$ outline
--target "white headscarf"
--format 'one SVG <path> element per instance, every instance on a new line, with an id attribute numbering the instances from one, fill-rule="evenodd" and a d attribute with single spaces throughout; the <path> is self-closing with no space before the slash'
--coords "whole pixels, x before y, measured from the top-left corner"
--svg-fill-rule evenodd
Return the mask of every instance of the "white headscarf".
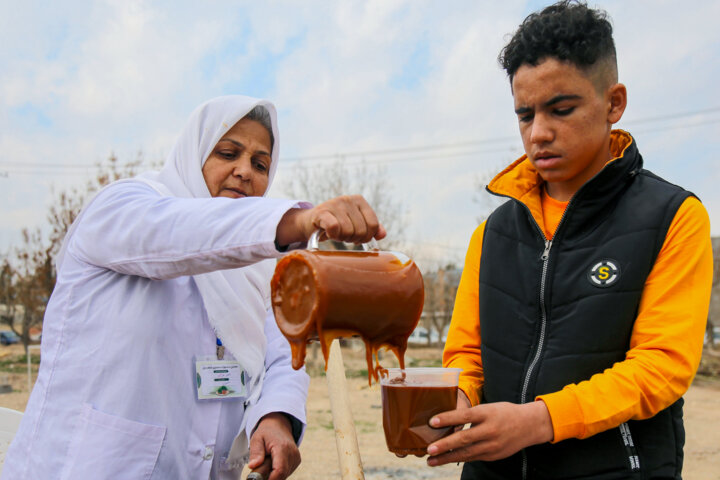
<path id="1" fill-rule="evenodd" d="M 255 403 L 260 394 L 263 377 L 266 342 L 264 331 L 264 322 L 269 302 L 269 280 L 274 266 L 267 262 L 232 270 L 222 270 L 193 276 L 202 297 L 211 324 L 225 347 L 242 363 L 252 382 L 248 386 L 248 402 Z M 218 97 L 199 106 L 191 115 L 161 170 L 139 175 L 136 179 L 148 184 L 160 193 L 167 196 L 198 198 L 210 198 L 211 196 L 202 173 L 202 167 L 219 140 L 241 119 L 258 105 L 265 107 L 270 115 L 274 140 L 268 177 L 268 190 L 272 182 L 277 168 L 279 153 L 279 137 L 275 106 L 266 100 L 237 95 Z"/>
<path id="2" fill-rule="evenodd" d="M 193 276 L 201 295 L 211 324 L 223 344 L 243 365 L 250 378 L 247 401 L 253 405 L 259 397 L 264 376 L 264 364 L 266 345 L 264 322 L 269 302 L 269 279 L 274 268 L 271 262 L 265 261 L 253 265 L 231 270 L 222 270 Z M 120 180 L 119 182 L 143 182 L 165 196 L 192 198 L 210 198 L 211 196 L 202 174 L 202 167 L 219 140 L 241 119 L 258 105 L 265 107 L 270 115 L 274 140 L 268 177 L 268 189 L 272 182 L 277 166 L 279 154 L 279 137 L 275 106 L 268 101 L 244 96 L 223 96 L 211 100 L 201 105 L 193 112 L 160 171 L 144 173 L 132 179 Z M 68 243 L 86 209 L 87 204 L 69 230 L 56 260 L 57 268 L 62 265 Z"/>

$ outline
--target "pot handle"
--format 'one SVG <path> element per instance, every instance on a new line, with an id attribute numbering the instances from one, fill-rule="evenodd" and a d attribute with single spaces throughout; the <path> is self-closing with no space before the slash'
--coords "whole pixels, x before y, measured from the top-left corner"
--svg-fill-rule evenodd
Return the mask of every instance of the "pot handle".
<path id="1" fill-rule="evenodd" d="M 319 237 L 324 231 L 320 229 L 316 229 L 311 235 L 308 241 L 307 248 L 309 250 L 319 250 Z M 366 251 L 378 251 L 379 247 L 377 242 L 374 237 L 368 242 L 362 244 L 363 250 Z"/>

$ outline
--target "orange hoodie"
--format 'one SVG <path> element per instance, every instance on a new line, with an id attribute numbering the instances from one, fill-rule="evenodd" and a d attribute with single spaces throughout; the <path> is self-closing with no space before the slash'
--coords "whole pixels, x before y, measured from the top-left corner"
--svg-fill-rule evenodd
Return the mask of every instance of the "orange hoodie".
<path id="1" fill-rule="evenodd" d="M 555 442 L 570 438 L 585 438 L 602 431 L 613 428 L 630 419 L 639 420 L 651 417 L 673 403 L 685 393 L 693 379 L 700 361 L 712 281 L 712 253 L 709 218 L 702 204 L 691 196 L 679 208 L 669 228 L 663 245 L 645 285 L 625 360 L 583 382 L 567 385 L 562 390 L 537 397 L 546 403 L 553 425 Z M 480 394 L 483 383 L 483 370 L 480 352 L 480 330 L 478 297 L 481 254 L 485 222 L 474 231 L 467 253 L 443 357 L 443 366 L 463 368 L 459 385 L 474 406 L 480 403 Z M 549 240 L 553 234 L 568 203 L 555 201 L 544 193 L 541 179 L 524 155 L 498 175 L 489 186 L 491 190 L 508 195 L 525 204 Z M 624 132 L 613 131 L 611 145 L 613 156 L 619 157 L 632 138 Z"/>

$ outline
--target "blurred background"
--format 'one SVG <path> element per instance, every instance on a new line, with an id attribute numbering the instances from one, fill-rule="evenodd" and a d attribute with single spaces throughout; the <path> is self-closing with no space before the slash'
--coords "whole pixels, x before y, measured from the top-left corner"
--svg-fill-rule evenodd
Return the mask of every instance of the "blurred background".
<path id="1" fill-rule="evenodd" d="M 270 99 L 279 110 L 281 164 L 269 195 L 318 201 L 343 193 L 364 193 L 391 232 L 383 247 L 402 251 L 416 260 L 426 277 L 426 304 L 421 325 L 411 339 L 428 363 L 438 362 L 468 242 L 474 229 L 499 202 L 483 190 L 492 176 L 523 153 L 508 81 L 497 63 L 497 54 L 526 15 L 552 2 L 509 0 L 498 2 L 469 0 L 275 1 L 117 1 L 0 2 L 0 320 L 0 383 L 12 391 L 0 397 L 1 404 L 22 410 L 27 397 L 26 352 L 40 340 L 44 306 L 54 286 L 53 260 L 66 229 L 88 196 L 107 182 L 160 166 L 188 116 L 202 101 L 224 94 L 242 94 Z M 614 28 L 620 79 L 628 87 L 629 105 L 618 127 L 632 132 L 638 143 L 647 169 L 695 193 L 708 209 L 714 237 L 720 237 L 720 94 L 716 83 L 720 75 L 720 1 L 698 0 L 690 4 L 678 0 L 632 1 L 610 0 L 590 3 L 609 12 Z M 711 382 L 720 375 L 720 297 L 716 283 L 699 378 Z M 695 456 L 720 464 L 720 450 L 700 448 Z M 720 239 L 714 238 L 716 282 L 720 275 Z M 34 380 L 39 351 L 31 349 L 30 380 Z M 719 426 L 708 411 L 720 411 L 718 403 L 703 410 Z"/>

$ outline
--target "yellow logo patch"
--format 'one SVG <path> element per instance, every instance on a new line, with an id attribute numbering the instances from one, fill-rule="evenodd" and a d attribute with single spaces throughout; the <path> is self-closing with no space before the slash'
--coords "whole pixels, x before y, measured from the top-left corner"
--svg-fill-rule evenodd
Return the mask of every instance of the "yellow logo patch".
<path id="1" fill-rule="evenodd" d="M 595 264 L 588 273 L 588 278 L 591 284 L 597 287 L 602 287 L 600 288 L 608 287 L 616 283 L 620 276 L 619 262 L 609 259 L 605 259 Z"/>

